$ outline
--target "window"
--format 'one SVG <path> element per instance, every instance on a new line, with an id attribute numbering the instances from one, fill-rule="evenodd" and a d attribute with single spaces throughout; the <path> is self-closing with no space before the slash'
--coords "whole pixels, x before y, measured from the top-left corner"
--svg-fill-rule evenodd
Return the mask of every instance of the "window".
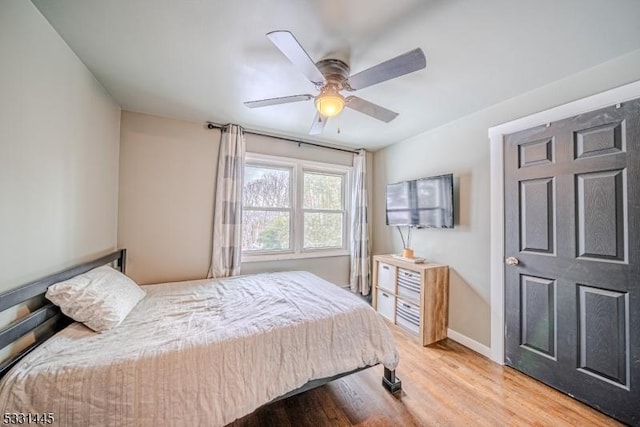
<path id="1" fill-rule="evenodd" d="M 245 165 L 243 189 L 243 226 L 242 251 L 279 251 L 291 249 L 291 220 L 292 216 L 291 187 L 292 170 L 288 168 L 253 165 Z"/>
<path id="2" fill-rule="evenodd" d="M 304 240 L 303 249 L 320 248 L 343 248 L 343 241 L 344 199 L 343 194 L 344 176 L 340 175 L 308 171 L 304 171 L 304 200 L 303 204 Z"/>
<path id="3" fill-rule="evenodd" d="M 346 254 L 347 246 L 347 219 L 349 167 L 268 156 L 247 154 L 245 168 L 243 188 L 243 213 L 242 250 L 245 261 L 287 258 L 294 258 Z"/>

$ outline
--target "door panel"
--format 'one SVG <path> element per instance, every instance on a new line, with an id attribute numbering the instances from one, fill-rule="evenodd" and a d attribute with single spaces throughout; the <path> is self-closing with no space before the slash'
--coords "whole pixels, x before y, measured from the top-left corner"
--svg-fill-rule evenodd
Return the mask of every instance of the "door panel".
<path id="1" fill-rule="evenodd" d="M 622 122 L 613 122 L 591 128 L 581 130 L 575 132 L 575 147 L 576 159 L 594 156 L 598 156 L 616 153 L 623 151 L 623 137 L 624 131 L 622 128 Z"/>
<path id="2" fill-rule="evenodd" d="M 629 424 L 640 426 L 640 99 L 505 136 L 505 255 L 519 259 L 518 265 L 505 266 L 505 359 L 507 364 Z"/>
<path id="3" fill-rule="evenodd" d="M 554 253 L 554 199 L 553 178 L 544 178 L 542 179 L 520 181 L 520 223 L 521 251 L 530 251 L 544 253 Z"/>
<path id="4" fill-rule="evenodd" d="M 624 236 L 626 232 L 626 227 L 624 215 L 624 199 L 626 179 L 624 179 L 625 170 L 613 170 L 615 171 L 595 172 L 576 175 L 577 210 L 578 222 L 578 257 L 598 258 L 603 261 L 608 260 L 625 261 L 625 251 Z"/>
<path id="5" fill-rule="evenodd" d="M 545 164 L 553 163 L 553 157 L 554 153 L 553 146 L 553 139 L 543 139 L 543 140 L 526 143 L 519 146 L 519 160 L 520 167 L 537 166 Z"/>
<path id="6" fill-rule="evenodd" d="M 628 306 L 627 293 L 614 292 L 582 285 L 579 285 L 579 365 L 579 369 L 596 376 L 605 381 L 611 381 L 613 384 L 628 388 L 629 384 L 628 373 L 629 358 L 628 339 Z"/>
<path id="7" fill-rule="evenodd" d="M 521 330 L 522 346 L 540 353 L 549 357 L 555 359 L 556 336 L 555 321 L 556 306 L 555 301 L 555 281 L 550 279 L 521 275 Z"/>

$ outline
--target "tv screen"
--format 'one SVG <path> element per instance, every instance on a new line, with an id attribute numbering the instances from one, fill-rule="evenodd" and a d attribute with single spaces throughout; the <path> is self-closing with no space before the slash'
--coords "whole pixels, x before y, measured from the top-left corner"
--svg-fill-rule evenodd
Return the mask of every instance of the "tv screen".
<path id="1" fill-rule="evenodd" d="M 429 177 L 387 185 L 386 202 L 386 224 L 393 226 L 414 226 L 420 228 L 432 227 L 441 228 L 453 228 L 454 224 L 453 211 L 453 174 L 448 174 L 437 176 Z"/>

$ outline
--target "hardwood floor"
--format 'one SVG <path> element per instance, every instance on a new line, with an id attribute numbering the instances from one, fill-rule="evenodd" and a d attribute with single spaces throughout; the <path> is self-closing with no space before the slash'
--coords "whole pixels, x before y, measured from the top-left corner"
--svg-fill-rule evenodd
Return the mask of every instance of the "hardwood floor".
<path id="1" fill-rule="evenodd" d="M 510 368 L 500 366 L 457 343 L 447 339 L 427 347 L 419 347 L 407 333 L 390 324 L 400 353 L 400 364 L 395 374 L 403 381 L 403 392 L 396 398 L 385 391 L 381 385 L 383 367 L 377 366 L 333 382 L 313 390 L 260 408 L 253 413 L 231 424 L 235 427 L 256 426 L 487 426 L 619 426 L 618 422 L 557 391 Z"/>

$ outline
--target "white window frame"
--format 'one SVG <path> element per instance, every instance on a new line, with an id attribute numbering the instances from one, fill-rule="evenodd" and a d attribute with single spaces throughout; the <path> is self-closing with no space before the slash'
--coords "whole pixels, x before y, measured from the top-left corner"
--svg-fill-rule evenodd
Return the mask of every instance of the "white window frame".
<path id="1" fill-rule="evenodd" d="M 349 256 L 349 235 L 352 167 L 340 165 L 254 153 L 245 153 L 245 165 L 263 167 L 291 168 L 290 193 L 291 208 L 290 233 L 290 249 L 285 250 L 242 251 L 242 262 L 255 262 L 341 256 Z M 343 176 L 343 225 L 342 248 L 304 248 L 304 212 L 340 212 L 332 210 L 303 209 L 304 193 L 304 172 Z"/>

